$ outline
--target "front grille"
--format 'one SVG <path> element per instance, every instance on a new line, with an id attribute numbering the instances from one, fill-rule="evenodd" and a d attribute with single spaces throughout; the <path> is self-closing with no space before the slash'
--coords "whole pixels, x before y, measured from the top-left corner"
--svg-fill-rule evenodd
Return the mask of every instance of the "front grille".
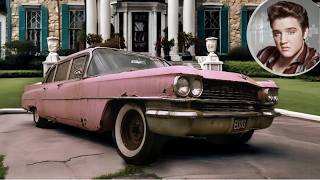
<path id="1" fill-rule="evenodd" d="M 207 111 L 236 111 L 247 112 L 255 110 L 255 105 L 257 102 L 257 97 L 258 87 L 250 84 L 246 83 L 227 81 L 208 80 L 204 79 L 203 82 L 203 87 L 204 89 L 200 99 L 209 99 L 213 101 L 205 103 L 197 103 L 192 105 L 192 107 L 198 110 Z"/>

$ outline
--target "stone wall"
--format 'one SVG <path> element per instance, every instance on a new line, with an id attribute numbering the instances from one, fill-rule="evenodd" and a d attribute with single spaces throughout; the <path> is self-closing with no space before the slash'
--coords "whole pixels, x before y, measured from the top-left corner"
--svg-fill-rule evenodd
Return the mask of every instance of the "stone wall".
<path id="1" fill-rule="evenodd" d="M 229 37 L 230 49 L 240 46 L 241 46 L 241 27 L 240 23 L 241 21 L 240 17 L 241 13 L 241 7 L 242 5 L 251 4 L 249 5 L 255 4 L 259 4 L 264 0 L 222 0 L 223 1 L 222 3 L 227 3 L 230 9 L 229 16 Z"/>
<path id="2" fill-rule="evenodd" d="M 44 5 L 48 8 L 49 16 L 49 21 L 48 19 L 49 28 L 48 26 L 49 32 L 49 36 L 61 37 L 59 35 L 61 32 L 61 27 L 59 21 L 61 21 L 61 16 L 59 16 L 61 9 L 61 4 L 66 3 L 71 3 L 69 4 L 76 3 L 83 3 L 84 5 L 84 0 L 59 0 L 59 4 L 57 0 L 14 0 L 11 2 L 12 18 L 12 40 L 18 40 L 19 38 L 19 6 L 22 5 Z"/>

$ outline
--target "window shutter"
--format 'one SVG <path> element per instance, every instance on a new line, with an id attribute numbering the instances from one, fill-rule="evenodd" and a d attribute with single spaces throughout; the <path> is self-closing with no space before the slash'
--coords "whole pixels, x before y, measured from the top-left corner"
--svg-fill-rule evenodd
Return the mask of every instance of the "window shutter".
<path id="1" fill-rule="evenodd" d="M 200 6 L 197 10 L 197 34 L 199 42 L 198 46 L 197 55 L 205 55 L 207 54 L 205 42 L 205 23 L 204 10 L 204 6 Z"/>
<path id="2" fill-rule="evenodd" d="M 19 40 L 26 40 L 26 11 L 25 7 L 21 5 L 20 7 L 19 5 Z"/>
<path id="3" fill-rule="evenodd" d="M 221 41 L 221 53 L 223 54 L 227 54 L 229 51 L 229 7 L 225 5 L 221 8 Z"/>
<path id="4" fill-rule="evenodd" d="M 246 6 L 242 6 L 241 11 L 241 43 L 243 48 L 247 48 L 247 40 L 246 36 L 247 28 L 247 23 L 248 25 L 247 18 L 248 14 L 247 12 L 247 8 Z"/>
<path id="5" fill-rule="evenodd" d="M 48 10 L 45 6 L 41 6 L 41 50 L 43 51 L 48 50 L 47 40 L 48 34 L 48 21 L 49 17 L 48 14 Z"/>
<path id="6" fill-rule="evenodd" d="M 69 49 L 69 6 L 66 4 L 62 4 L 61 8 L 62 20 L 62 48 L 65 49 Z"/>
<path id="7" fill-rule="evenodd" d="M 7 34 L 7 42 L 10 42 L 11 40 L 12 33 L 10 32 L 12 32 L 11 17 L 11 11 L 10 4 L 10 0 L 6 0 L 6 18 Z"/>

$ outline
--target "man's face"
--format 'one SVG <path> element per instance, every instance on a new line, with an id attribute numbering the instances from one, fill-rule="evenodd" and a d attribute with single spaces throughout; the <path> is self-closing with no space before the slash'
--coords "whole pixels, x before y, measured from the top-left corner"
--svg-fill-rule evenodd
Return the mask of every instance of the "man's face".
<path id="1" fill-rule="evenodd" d="M 303 48 L 304 42 L 304 36 L 308 34 L 308 29 L 306 29 L 304 33 L 298 21 L 298 20 L 292 17 L 287 17 L 285 18 L 277 19 L 273 22 L 272 26 L 273 36 L 276 46 L 280 53 L 284 58 L 293 58 L 301 52 Z"/>

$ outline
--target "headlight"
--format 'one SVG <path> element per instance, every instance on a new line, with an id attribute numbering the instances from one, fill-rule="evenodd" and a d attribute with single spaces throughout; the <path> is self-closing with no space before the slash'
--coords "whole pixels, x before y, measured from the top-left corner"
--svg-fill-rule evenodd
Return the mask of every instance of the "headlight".
<path id="1" fill-rule="evenodd" d="M 263 102 L 267 102 L 276 104 L 278 100 L 278 90 L 276 89 L 265 88 L 261 90 L 260 90 L 258 94 L 258 98 Z"/>
<path id="2" fill-rule="evenodd" d="M 200 97 L 203 91 L 203 85 L 201 79 L 194 78 L 196 79 L 192 79 L 190 83 L 191 83 L 191 95 L 194 97 Z"/>
<path id="3" fill-rule="evenodd" d="M 188 95 L 190 91 L 190 86 L 189 81 L 188 79 L 184 77 L 179 76 L 175 78 L 174 83 L 174 90 L 177 96 L 185 97 L 188 96 Z"/>

